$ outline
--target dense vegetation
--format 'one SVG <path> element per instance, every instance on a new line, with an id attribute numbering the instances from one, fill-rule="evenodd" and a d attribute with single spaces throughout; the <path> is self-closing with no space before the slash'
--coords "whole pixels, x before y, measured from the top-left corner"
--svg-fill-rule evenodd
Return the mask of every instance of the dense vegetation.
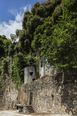
<path id="1" fill-rule="evenodd" d="M 5 78 L 7 73 L 7 76 L 11 75 L 12 80 L 16 83 L 17 86 L 22 84 L 23 82 L 23 70 L 25 66 L 34 65 L 36 65 L 38 68 L 38 61 L 36 63 L 36 59 L 38 60 L 38 58 L 42 56 L 47 57 L 47 61 L 50 65 L 51 66 L 57 67 L 63 70 L 69 70 L 73 68 L 77 68 L 77 24 L 77 0 L 47 0 L 47 1 L 40 4 L 39 2 L 36 2 L 32 8 L 31 7 L 31 12 L 27 11 L 24 14 L 22 25 L 23 29 L 21 30 L 16 30 L 16 35 L 11 34 L 11 37 L 12 41 L 8 39 L 4 36 L 0 36 L 0 52 L 1 50 L 0 57 L 0 74 L 2 78 Z M 19 41 L 17 43 L 15 39 L 18 37 L 19 37 Z M 7 69 L 5 68 L 7 65 Z M 11 70 L 11 74 L 9 73 Z"/>
<path id="2" fill-rule="evenodd" d="M 19 45 L 19 42 L 15 42 L 14 39 L 15 38 L 11 38 L 14 40 L 10 40 L 8 39 L 4 36 L 0 36 L 0 52 L 1 50 L 0 55 L 0 80 L 3 81 L 8 78 L 11 78 L 14 83 L 16 83 L 16 87 L 18 88 L 19 86 L 23 84 L 24 78 L 24 69 L 26 66 L 30 66 L 31 65 L 35 66 L 36 60 L 36 58 L 35 57 L 30 55 L 31 54 L 23 54 L 21 51 L 21 49 Z M 13 37 L 15 36 L 14 34 Z"/>

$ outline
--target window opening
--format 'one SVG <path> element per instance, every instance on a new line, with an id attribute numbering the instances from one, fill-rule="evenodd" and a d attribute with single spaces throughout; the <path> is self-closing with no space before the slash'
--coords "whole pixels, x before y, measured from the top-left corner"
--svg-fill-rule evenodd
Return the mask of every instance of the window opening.
<path id="1" fill-rule="evenodd" d="M 31 77 L 33 74 L 33 72 L 30 72 Z"/>

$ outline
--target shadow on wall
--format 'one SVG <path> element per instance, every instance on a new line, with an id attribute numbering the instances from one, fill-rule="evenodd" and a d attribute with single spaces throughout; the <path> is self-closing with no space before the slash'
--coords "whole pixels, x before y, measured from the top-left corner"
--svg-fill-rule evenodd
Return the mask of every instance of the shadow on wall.
<path id="1" fill-rule="evenodd" d="M 55 80 L 57 81 L 59 85 L 57 86 L 60 87 L 61 86 L 62 90 L 61 88 L 61 106 L 64 106 L 65 110 L 66 113 L 74 115 L 77 115 L 77 69 L 73 69 L 73 70 L 66 72 L 62 74 L 59 74 L 55 76 Z M 62 87 L 61 84 L 61 82 L 63 82 Z M 63 77 L 65 78 L 62 78 Z"/>

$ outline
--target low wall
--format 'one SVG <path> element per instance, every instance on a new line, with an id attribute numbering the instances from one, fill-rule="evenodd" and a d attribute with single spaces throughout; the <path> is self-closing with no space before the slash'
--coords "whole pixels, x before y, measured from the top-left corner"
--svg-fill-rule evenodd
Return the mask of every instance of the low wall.
<path id="1" fill-rule="evenodd" d="M 46 76 L 45 78 L 45 76 L 39 79 L 35 80 L 35 81 L 28 84 L 24 84 L 24 85 L 20 87 L 19 92 L 18 98 L 18 102 L 21 104 L 32 105 L 35 112 L 42 113 L 46 113 L 63 114 L 77 114 L 77 82 L 69 83 L 66 84 L 62 83 L 62 74 L 61 74 L 57 76 L 56 75 L 52 76 Z M 59 78 L 59 80 L 55 80 L 57 79 L 58 76 Z"/>

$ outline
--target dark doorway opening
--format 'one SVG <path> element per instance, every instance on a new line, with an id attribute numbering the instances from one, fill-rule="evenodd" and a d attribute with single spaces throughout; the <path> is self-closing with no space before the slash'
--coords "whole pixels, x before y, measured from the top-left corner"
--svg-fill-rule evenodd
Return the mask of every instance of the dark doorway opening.
<path id="1" fill-rule="evenodd" d="M 18 111 L 18 107 L 17 105 L 17 109 Z"/>
<path id="2" fill-rule="evenodd" d="M 30 100 L 29 105 L 33 104 L 32 103 L 33 93 L 31 91 L 30 96 Z"/>
<path id="3" fill-rule="evenodd" d="M 31 77 L 33 74 L 33 72 L 30 72 Z"/>

